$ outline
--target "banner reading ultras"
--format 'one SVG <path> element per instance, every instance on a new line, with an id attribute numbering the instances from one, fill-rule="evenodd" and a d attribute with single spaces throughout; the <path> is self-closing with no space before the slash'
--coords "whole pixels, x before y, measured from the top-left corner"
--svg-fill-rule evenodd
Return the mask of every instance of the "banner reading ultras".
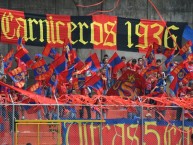
<path id="1" fill-rule="evenodd" d="M 154 42 L 164 46 L 168 48 L 173 48 L 176 44 L 172 41 L 175 40 L 180 47 L 181 45 L 182 35 L 184 28 L 188 23 L 181 23 L 156 21 L 148 20 L 136 19 L 122 18 L 114 16 L 103 15 L 85 16 L 72 16 L 58 15 L 48 14 L 44 15 L 34 14 L 25 13 L 21 11 L 10 10 L 6 9 L 0 9 L 1 27 L 1 33 L 0 38 L 1 42 L 10 43 L 16 43 L 18 38 L 19 37 L 23 37 L 23 40 L 26 45 L 43 46 L 47 43 L 55 44 L 56 47 L 60 47 L 64 45 L 65 40 L 69 39 L 72 44 L 74 48 L 89 48 L 98 49 L 115 50 L 134 51 L 138 51 L 140 47 L 140 49 L 145 49 L 149 44 Z M 169 31 L 171 34 L 170 36 Z"/>

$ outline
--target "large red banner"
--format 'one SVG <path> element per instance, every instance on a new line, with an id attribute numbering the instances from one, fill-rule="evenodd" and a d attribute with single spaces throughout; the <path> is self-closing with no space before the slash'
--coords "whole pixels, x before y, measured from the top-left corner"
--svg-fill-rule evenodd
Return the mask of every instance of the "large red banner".
<path id="1" fill-rule="evenodd" d="M 149 145 L 173 145 L 182 144 L 183 141 L 185 145 L 191 145 L 190 141 L 190 137 L 192 133 L 192 127 L 185 127 L 184 135 L 184 139 L 183 140 L 182 133 L 182 126 L 160 125 L 155 121 L 145 121 L 143 127 L 139 124 L 132 124 L 120 123 L 116 124 L 110 123 L 112 124 L 106 124 L 102 126 L 102 143 L 105 145 L 140 145 L 144 143 L 144 144 Z M 96 145 L 100 144 L 100 135 L 99 137 L 100 129 L 100 124 L 97 125 L 92 123 L 86 124 L 79 123 L 77 124 L 67 124 L 66 128 L 67 128 L 65 136 L 65 140 L 66 144 L 71 145 L 79 144 L 86 145 Z M 142 135 L 144 136 L 143 141 L 142 139 Z"/>

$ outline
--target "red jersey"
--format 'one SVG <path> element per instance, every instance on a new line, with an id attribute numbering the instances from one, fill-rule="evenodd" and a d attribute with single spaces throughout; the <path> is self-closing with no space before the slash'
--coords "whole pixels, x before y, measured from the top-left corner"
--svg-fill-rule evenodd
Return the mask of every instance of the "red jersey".
<path id="1" fill-rule="evenodd" d="M 187 93 L 187 92 L 191 90 L 191 88 L 186 86 L 182 86 L 184 87 L 179 88 L 177 92 L 177 97 L 185 97 Z"/>
<path id="2" fill-rule="evenodd" d="M 127 71 L 127 63 L 124 64 L 126 64 L 125 67 L 121 68 L 121 72 L 122 74 Z"/>
<path id="3" fill-rule="evenodd" d="M 136 71 L 137 71 L 141 68 L 136 64 L 134 65 L 131 63 L 127 63 L 127 68 L 128 66 L 131 70 Z"/>

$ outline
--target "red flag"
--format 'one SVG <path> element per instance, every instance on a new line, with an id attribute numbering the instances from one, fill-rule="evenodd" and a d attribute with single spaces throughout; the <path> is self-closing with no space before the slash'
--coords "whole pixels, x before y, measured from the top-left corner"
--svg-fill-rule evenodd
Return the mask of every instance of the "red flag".
<path id="1" fill-rule="evenodd" d="M 184 62 L 182 62 L 174 68 L 171 72 L 171 75 L 175 77 L 176 76 L 177 76 L 180 71 L 184 68 L 185 68 L 185 66 Z"/>
<path id="2" fill-rule="evenodd" d="M 88 62 L 90 63 L 85 64 L 85 66 L 81 69 L 73 73 L 76 75 L 76 74 L 80 74 L 84 73 L 91 67 L 92 63 L 93 62 Z"/>
<path id="3" fill-rule="evenodd" d="M 147 58 L 147 61 L 148 65 L 154 63 L 155 61 L 155 52 L 153 48 L 153 45 L 150 45 L 148 48 L 148 50 L 146 54 L 145 58 Z"/>
<path id="4" fill-rule="evenodd" d="M 64 82 L 69 82 L 69 81 L 72 77 L 72 75 L 74 71 L 74 66 L 70 68 L 69 69 L 64 71 L 59 74 L 58 79 Z"/>
<path id="5" fill-rule="evenodd" d="M 131 97 L 138 96 L 143 94 L 143 91 L 145 87 L 145 79 L 140 75 L 136 72 L 129 70 L 127 70 L 117 81 L 108 91 L 107 94 L 108 96 L 115 95 L 122 97 Z"/>
<path id="6" fill-rule="evenodd" d="M 51 47 L 53 46 L 51 44 L 47 44 L 44 48 L 43 52 L 42 53 L 42 54 L 51 58 L 54 59 L 60 55 L 61 54 L 57 53 L 55 49 Z"/>
<path id="7" fill-rule="evenodd" d="M 180 54 L 184 60 L 187 58 L 186 53 L 187 52 L 189 51 L 189 47 L 192 46 L 192 42 L 190 40 L 185 43 L 185 44 L 179 51 Z"/>
<path id="8" fill-rule="evenodd" d="M 174 47 L 173 49 L 165 48 L 164 52 L 163 53 L 163 54 L 166 58 L 165 62 L 165 66 L 168 68 L 170 63 L 172 60 L 174 56 L 175 51 Z"/>
<path id="9" fill-rule="evenodd" d="M 98 71 L 99 68 L 100 70 L 101 64 L 100 66 L 100 62 L 96 53 L 95 53 L 91 55 L 85 60 L 85 64 L 86 63 L 92 62 L 92 64 L 90 68 L 90 70 L 94 71 L 94 72 Z"/>
<path id="10" fill-rule="evenodd" d="M 180 55 L 182 55 L 187 52 L 189 51 L 189 47 L 192 46 L 192 42 L 190 40 L 188 41 L 187 41 L 183 47 L 179 50 Z"/>

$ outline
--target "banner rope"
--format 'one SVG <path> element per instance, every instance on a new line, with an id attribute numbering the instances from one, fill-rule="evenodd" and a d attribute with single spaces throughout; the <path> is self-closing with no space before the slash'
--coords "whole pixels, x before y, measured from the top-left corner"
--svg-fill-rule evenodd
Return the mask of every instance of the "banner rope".
<path id="1" fill-rule="evenodd" d="M 104 10 L 99 10 L 88 14 L 88 16 L 93 15 L 97 13 L 105 13 L 114 11 L 118 6 L 120 2 L 120 0 L 116 0 L 118 1 L 115 3 L 113 8 L 109 10 L 106 10 L 102 11 Z"/>
<path id="2" fill-rule="evenodd" d="M 79 4 L 75 5 L 78 7 L 87 8 L 96 6 L 101 4 L 106 0 L 104 0 L 100 1 L 100 2 L 89 5 L 85 5 Z"/>

